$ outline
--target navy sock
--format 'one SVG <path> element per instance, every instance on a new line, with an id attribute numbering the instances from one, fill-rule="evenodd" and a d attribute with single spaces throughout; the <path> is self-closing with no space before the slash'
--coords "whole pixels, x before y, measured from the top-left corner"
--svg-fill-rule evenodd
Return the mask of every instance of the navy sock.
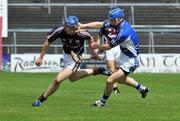
<path id="1" fill-rule="evenodd" d="M 136 89 L 140 91 L 144 90 L 144 86 L 139 83 L 138 84 L 136 87 Z"/>
<path id="2" fill-rule="evenodd" d="M 45 98 L 43 94 L 39 97 L 40 102 L 41 101 L 42 102 L 46 100 L 48 98 Z"/>
<path id="3" fill-rule="evenodd" d="M 101 99 L 102 102 L 105 103 L 109 97 L 110 96 L 106 96 L 104 93 Z"/>
<path id="4" fill-rule="evenodd" d="M 141 84 L 139 82 L 138 85 L 136 87 L 137 90 L 139 90 L 141 86 Z"/>

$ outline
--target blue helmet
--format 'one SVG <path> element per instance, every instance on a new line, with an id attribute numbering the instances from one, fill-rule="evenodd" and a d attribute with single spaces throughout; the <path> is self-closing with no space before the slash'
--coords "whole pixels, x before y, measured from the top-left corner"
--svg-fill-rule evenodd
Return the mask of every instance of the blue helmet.
<path id="1" fill-rule="evenodd" d="M 68 16 L 65 21 L 65 25 L 71 26 L 75 26 L 78 25 L 78 18 L 75 16 Z"/>
<path id="2" fill-rule="evenodd" d="M 111 19 L 122 18 L 124 17 L 124 13 L 122 9 L 118 8 L 116 8 L 111 10 L 110 9 L 108 17 Z"/>

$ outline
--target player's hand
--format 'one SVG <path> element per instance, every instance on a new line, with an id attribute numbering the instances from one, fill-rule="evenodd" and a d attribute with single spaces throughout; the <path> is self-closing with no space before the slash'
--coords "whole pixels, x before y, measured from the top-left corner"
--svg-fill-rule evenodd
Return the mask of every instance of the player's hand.
<path id="1" fill-rule="evenodd" d="M 102 53 L 104 52 L 105 51 L 100 48 L 98 48 L 98 50 L 101 54 Z"/>
<path id="2" fill-rule="evenodd" d="M 35 64 L 37 65 L 35 66 L 40 66 L 42 64 L 42 60 L 43 59 L 39 58 L 37 59 Z"/>
<path id="3" fill-rule="evenodd" d="M 101 60 L 101 57 L 97 54 L 94 55 L 90 58 L 97 60 Z"/>
<path id="4" fill-rule="evenodd" d="M 93 42 L 91 46 L 92 48 L 93 49 L 98 49 L 99 45 L 99 44 L 95 42 L 94 43 Z"/>
<path id="5" fill-rule="evenodd" d="M 98 60 L 102 60 L 101 59 L 99 56 L 92 56 L 92 59 Z"/>

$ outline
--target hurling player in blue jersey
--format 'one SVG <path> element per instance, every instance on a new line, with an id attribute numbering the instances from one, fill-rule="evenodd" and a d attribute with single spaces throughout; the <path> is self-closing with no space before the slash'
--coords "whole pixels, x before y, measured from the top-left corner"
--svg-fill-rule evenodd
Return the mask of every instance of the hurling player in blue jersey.
<path id="1" fill-rule="evenodd" d="M 109 50 L 104 51 L 106 63 L 107 69 L 112 72 L 116 71 L 117 69 L 117 65 L 119 62 L 120 52 L 120 48 L 121 47 L 118 46 L 114 47 Z M 98 35 L 96 36 L 95 41 L 100 44 L 101 44 L 101 40 L 103 41 L 102 43 L 107 44 L 105 43 L 110 43 L 112 39 L 113 40 L 116 36 L 116 30 L 112 27 L 108 28 L 101 28 Z M 115 83 L 113 86 L 113 90 L 115 94 L 121 93 L 120 92 L 118 88 L 118 83 Z"/>
<path id="2" fill-rule="evenodd" d="M 104 90 L 103 96 L 92 105 L 97 106 L 105 106 L 106 102 L 111 94 L 113 90 L 113 84 L 117 82 L 125 84 L 135 88 L 140 92 L 143 98 L 146 97 L 147 93 L 149 92 L 149 88 L 146 87 L 142 85 L 132 78 L 127 76 L 129 75 L 127 74 L 133 73 L 135 69 L 139 66 L 139 43 L 138 36 L 136 32 L 127 21 L 124 20 L 124 13 L 122 9 L 118 8 L 109 11 L 109 16 L 108 14 L 109 19 L 103 22 L 93 22 L 85 24 L 79 24 L 81 28 L 107 28 L 112 27 L 117 30 L 117 34 L 116 36 L 111 42 L 101 45 L 96 42 L 93 46 L 94 49 L 98 49 L 101 51 L 108 50 L 114 47 L 119 46 L 121 50 L 120 57 L 119 66 L 118 64 L 119 69 L 110 76 L 108 78 L 106 81 L 106 86 Z"/>
<path id="3" fill-rule="evenodd" d="M 89 45 L 89 48 L 91 48 L 92 54 L 94 56 L 98 58 L 98 56 L 94 50 L 92 48 L 92 43 L 94 42 L 93 38 L 88 31 L 83 30 L 79 31 L 77 31 L 79 27 L 78 24 L 78 18 L 75 16 L 70 16 L 65 20 L 65 24 L 64 27 L 59 27 L 54 29 L 50 32 L 47 34 L 47 38 L 42 48 L 40 56 L 36 61 L 36 65 L 39 66 L 41 65 L 46 52 L 50 44 L 59 38 L 61 39 L 63 46 L 64 53 L 63 55 L 63 59 L 65 63 L 65 65 L 64 69 L 61 70 L 55 79 L 49 86 L 45 92 L 31 105 L 35 107 L 36 107 L 40 106 L 43 102 L 44 101 L 57 90 L 60 85 L 64 80 L 68 79 L 71 81 L 77 81 L 79 78 L 80 75 L 80 79 L 89 75 L 94 75 L 101 74 L 99 73 L 103 71 L 98 68 L 90 69 L 80 69 L 78 70 L 80 63 L 81 62 L 76 62 L 71 55 L 71 53 L 72 51 L 78 55 L 80 55 L 83 53 L 84 49 L 84 45 L 85 41 L 88 41 Z"/>

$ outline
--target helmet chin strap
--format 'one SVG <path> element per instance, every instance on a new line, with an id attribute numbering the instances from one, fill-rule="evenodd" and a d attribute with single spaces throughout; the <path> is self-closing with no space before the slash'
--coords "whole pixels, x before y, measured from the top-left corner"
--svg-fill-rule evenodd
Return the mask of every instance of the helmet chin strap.
<path id="1" fill-rule="evenodd" d="M 114 25 L 115 28 L 119 26 L 123 20 L 122 18 L 115 18 L 115 22 L 118 24 Z"/>
<path id="2" fill-rule="evenodd" d="M 116 23 L 121 22 L 122 22 L 123 19 L 121 18 L 117 18 L 115 19 Z"/>
<path id="3" fill-rule="evenodd" d="M 118 18 L 115 19 L 116 23 L 118 22 Z"/>

